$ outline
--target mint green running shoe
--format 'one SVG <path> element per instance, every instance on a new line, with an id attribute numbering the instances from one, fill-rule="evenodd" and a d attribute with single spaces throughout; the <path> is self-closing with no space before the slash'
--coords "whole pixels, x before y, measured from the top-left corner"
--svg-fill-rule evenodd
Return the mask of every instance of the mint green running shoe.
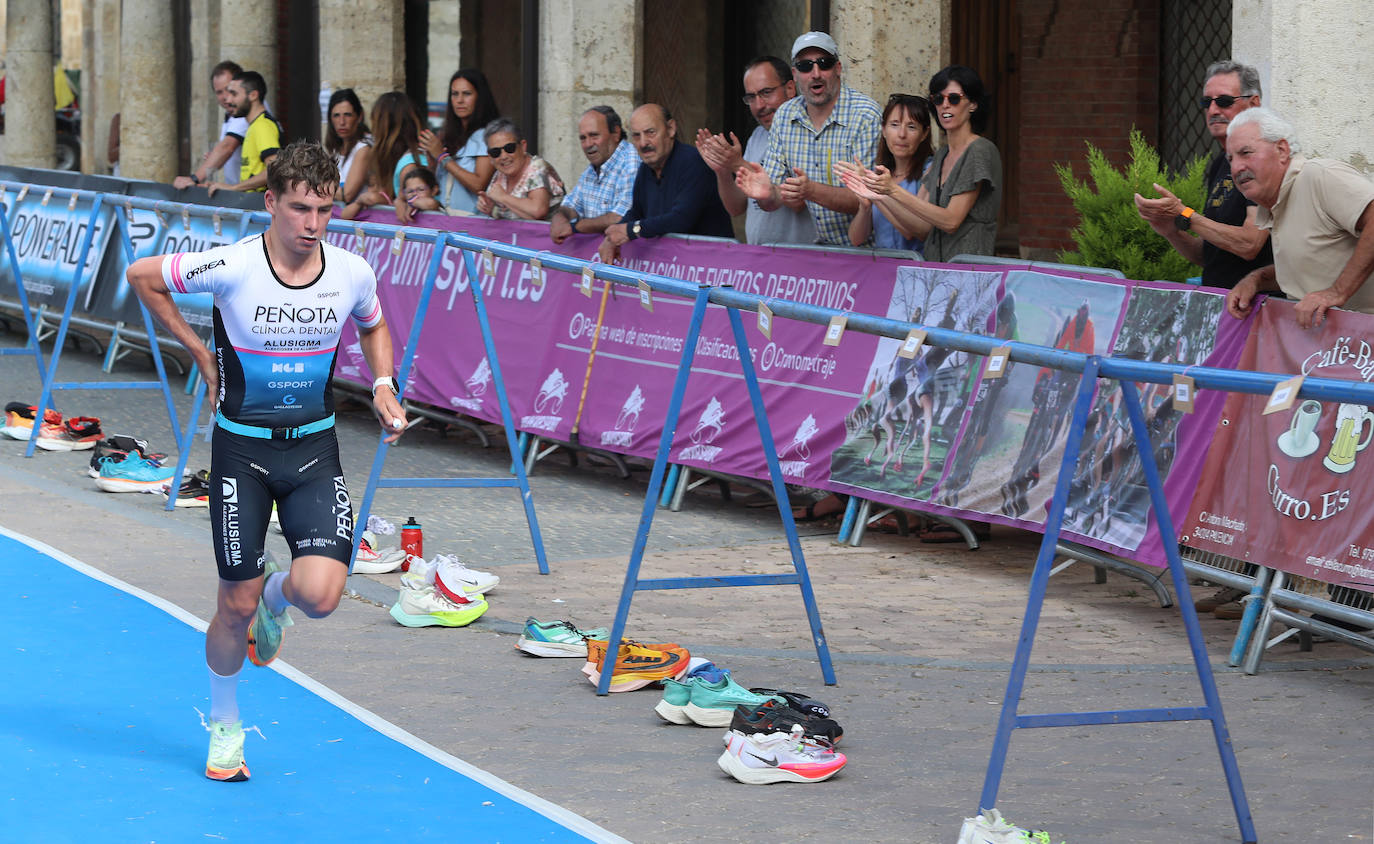
<path id="1" fill-rule="evenodd" d="M 729 727 L 736 706 L 743 705 L 753 708 L 773 698 L 785 704 L 784 699 L 773 696 L 754 694 L 727 676 L 715 683 L 701 681 L 690 685 L 690 700 L 683 708 L 683 714 L 692 722 L 701 726 L 716 727 Z"/>
<path id="2" fill-rule="evenodd" d="M 281 647 L 284 628 L 294 624 L 285 610 L 279 615 L 273 615 L 266 606 L 264 600 L 260 597 L 254 618 L 248 630 L 248 656 L 253 665 L 266 666 L 276 659 Z M 265 559 L 264 586 L 272 574 L 282 571 L 271 554 L 267 552 Z"/>
<path id="3" fill-rule="evenodd" d="M 545 657 L 587 657 L 588 652 L 586 639 L 608 640 L 609 631 L 604 628 L 582 630 L 567 621 L 542 622 L 530 616 L 516 644 L 516 648 L 536 656 Z"/>
<path id="4" fill-rule="evenodd" d="M 241 720 L 228 725 L 217 721 L 212 721 L 205 725 L 210 734 L 210 741 L 205 773 L 207 778 L 219 781 L 235 782 L 249 780 L 250 774 L 243 757 L 244 733 Z"/>
<path id="5" fill-rule="evenodd" d="M 685 725 L 694 723 L 684 710 L 690 701 L 693 686 L 701 682 L 700 678 L 691 677 L 685 682 L 680 682 L 670 679 L 663 679 L 664 694 L 662 699 L 655 707 L 654 711 L 664 720 L 674 724 Z"/>

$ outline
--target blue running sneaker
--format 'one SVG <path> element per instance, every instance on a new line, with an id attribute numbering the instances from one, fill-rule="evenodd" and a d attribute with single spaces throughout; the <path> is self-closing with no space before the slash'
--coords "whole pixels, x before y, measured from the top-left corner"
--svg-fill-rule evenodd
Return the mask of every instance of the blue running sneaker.
<path id="1" fill-rule="evenodd" d="M 283 628 L 294 624 L 285 610 L 279 615 L 273 615 L 267 607 L 264 600 L 260 597 L 255 616 L 248 629 L 248 656 L 251 662 L 258 666 L 265 666 L 275 660 L 280 650 L 283 637 Z M 264 587 L 267 579 L 274 573 L 282 571 L 271 554 L 267 554 L 265 561 Z"/>
<path id="2" fill-rule="evenodd" d="M 108 492 L 146 492 L 153 493 L 164 492 L 171 488 L 175 467 L 159 467 L 133 450 L 118 458 L 110 455 L 100 460 L 99 474 L 95 481 L 96 488 Z"/>

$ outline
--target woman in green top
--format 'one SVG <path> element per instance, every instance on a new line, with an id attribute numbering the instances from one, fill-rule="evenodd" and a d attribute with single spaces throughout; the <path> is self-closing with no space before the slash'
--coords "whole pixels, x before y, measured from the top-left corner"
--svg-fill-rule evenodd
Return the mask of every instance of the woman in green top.
<path id="1" fill-rule="evenodd" d="M 929 101 L 932 111 L 946 138 L 914 195 L 902 188 L 888 168 L 880 166 L 872 170 L 855 165 L 841 165 L 843 182 L 860 196 L 875 201 L 890 196 L 911 214 L 916 235 L 925 239 L 923 254 L 927 261 L 945 262 L 960 254 L 993 255 L 995 245 L 1002 176 L 1000 154 L 993 143 L 979 134 L 986 126 L 989 97 L 978 74 L 970 68 L 954 64 L 939 71 L 931 80 Z"/>

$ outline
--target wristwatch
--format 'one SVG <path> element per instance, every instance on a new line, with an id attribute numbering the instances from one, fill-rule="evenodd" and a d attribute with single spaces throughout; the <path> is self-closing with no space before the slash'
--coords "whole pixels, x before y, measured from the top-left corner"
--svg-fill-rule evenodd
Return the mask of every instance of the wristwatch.
<path id="1" fill-rule="evenodd" d="M 388 375 L 379 377 L 375 380 L 372 386 L 372 393 L 375 399 L 378 388 L 384 386 L 388 387 L 394 396 L 398 396 L 400 391 L 398 383 L 394 376 Z"/>
<path id="2" fill-rule="evenodd" d="M 1191 227 L 1191 218 L 1195 212 L 1191 207 L 1184 206 L 1180 214 L 1174 218 L 1175 226 L 1181 231 L 1189 231 Z"/>
<path id="3" fill-rule="evenodd" d="M 629 230 L 629 235 L 630 239 L 636 239 L 641 236 L 642 222 L 637 220 L 631 226 Z"/>
<path id="4" fill-rule="evenodd" d="M 581 220 L 581 215 L 574 213 L 569 219 L 569 225 L 571 229 L 574 233 L 577 233 L 576 225 Z"/>

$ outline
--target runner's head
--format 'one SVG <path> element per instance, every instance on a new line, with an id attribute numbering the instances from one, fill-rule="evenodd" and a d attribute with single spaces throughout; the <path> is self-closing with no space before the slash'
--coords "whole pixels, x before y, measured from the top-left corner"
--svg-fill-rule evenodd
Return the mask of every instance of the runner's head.
<path id="1" fill-rule="evenodd" d="M 267 168 L 267 188 L 280 198 L 293 191 L 299 183 L 304 183 L 308 192 L 332 198 L 339 183 L 338 169 L 333 159 L 318 143 L 306 141 L 296 141 L 287 146 L 270 161 Z"/>

